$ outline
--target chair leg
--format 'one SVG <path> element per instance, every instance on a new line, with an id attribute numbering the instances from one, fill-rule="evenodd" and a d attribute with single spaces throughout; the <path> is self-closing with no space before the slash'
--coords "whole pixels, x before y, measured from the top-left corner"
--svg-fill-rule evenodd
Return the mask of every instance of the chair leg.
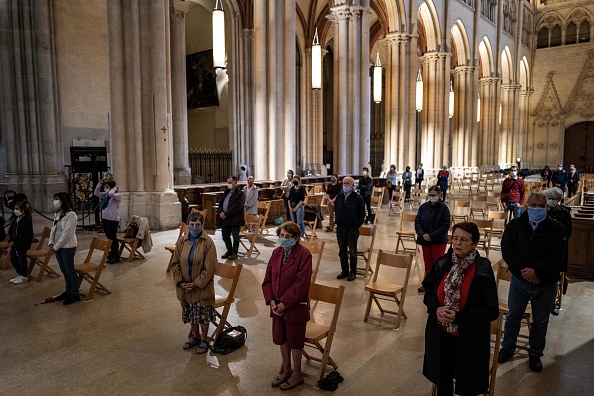
<path id="1" fill-rule="evenodd" d="M 171 255 L 166 271 L 166 272 L 170 272 L 171 270 L 173 259 L 173 257 L 174 255 L 172 251 Z"/>
<path id="2" fill-rule="evenodd" d="M 373 293 L 370 292 L 366 309 L 364 320 L 365 323 L 366 321 L 367 323 L 370 312 L 372 301 L 372 297 Z"/>
<path id="3" fill-rule="evenodd" d="M 0 267 L 0 269 L 5 270 L 9 268 L 10 258 L 10 256 L 8 250 L 5 250 L 1 252 L 6 255 Z"/>

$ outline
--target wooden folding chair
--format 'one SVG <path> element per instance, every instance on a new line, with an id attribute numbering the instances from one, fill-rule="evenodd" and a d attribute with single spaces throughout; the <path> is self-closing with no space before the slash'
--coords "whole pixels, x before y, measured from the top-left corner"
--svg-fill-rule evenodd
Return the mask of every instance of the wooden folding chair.
<path id="1" fill-rule="evenodd" d="M 414 255 L 416 264 L 418 260 L 418 254 L 420 251 L 417 241 L 417 235 L 414 227 L 416 216 L 417 214 L 401 213 L 401 218 L 399 230 L 396 232 L 397 236 L 397 242 L 395 252 L 395 254 L 402 253 L 408 253 Z M 413 245 L 407 246 L 407 243 Z"/>
<path id="2" fill-rule="evenodd" d="M 256 245 L 256 241 L 260 232 L 262 225 L 266 218 L 255 215 L 245 214 L 245 225 L 241 227 L 239 234 L 240 239 L 239 240 L 241 245 L 246 249 L 246 253 L 248 257 L 251 257 L 252 252 L 254 251 L 260 254 L 260 252 Z M 249 242 L 249 246 L 245 244 Z"/>
<path id="3" fill-rule="evenodd" d="M 560 275 L 560 279 L 556 292 L 556 294 L 554 302 L 554 307 L 561 310 L 561 306 L 563 295 L 565 291 L 565 280 L 566 272 L 561 272 Z"/>
<path id="4" fill-rule="evenodd" d="M 55 253 L 49 249 L 44 247 L 46 240 L 50 237 L 51 229 L 48 227 L 44 227 L 38 243 L 35 249 L 27 251 L 27 257 L 30 261 L 28 268 L 28 276 L 31 276 L 33 269 L 36 265 L 40 267 L 39 273 L 37 275 L 35 281 L 40 283 L 45 273 L 59 277 L 62 276 L 48 265 L 50 259 Z"/>
<path id="5" fill-rule="evenodd" d="M 317 237 L 315 235 L 318 223 L 318 219 L 317 212 L 314 218 L 314 220 L 307 220 L 305 219 L 306 215 L 305 211 L 308 208 L 304 208 L 304 225 L 307 226 L 311 227 L 312 232 L 308 235 L 306 235 L 308 241 L 312 241 L 312 240 Z M 311 205 L 307 202 L 315 201 L 313 196 L 309 196 L 305 198 L 304 205 Z M 311 200 L 308 198 L 312 198 Z"/>
<path id="6" fill-rule="evenodd" d="M 470 209 L 471 200 L 457 200 L 453 202 L 451 214 L 451 220 L 453 224 L 460 222 L 465 222 L 470 219 L 471 207 Z"/>
<path id="7" fill-rule="evenodd" d="M 477 248 L 484 250 L 487 258 L 489 257 L 489 253 L 491 240 L 491 230 L 493 227 L 493 219 L 484 220 L 472 218 L 469 221 L 477 225 L 481 234 L 478 243 Z"/>
<path id="8" fill-rule="evenodd" d="M 371 198 L 371 208 L 372 212 L 374 215 L 374 219 L 378 219 L 379 212 L 383 204 L 384 195 L 385 189 L 385 187 L 374 187 L 373 190 Z"/>
<path id="9" fill-rule="evenodd" d="M 271 203 L 270 201 L 258 201 L 258 216 L 264 217 L 263 221 L 262 222 L 262 226 L 260 229 L 260 234 L 266 233 L 268 235 L 269 231 L 266 225 L 269 214 Z"/>
<path id="10" fill-rule="evenodd" d="M 405 193 L 400 191 L 394 191 L 390 200 L 388 204 L 389 208 L 389 214 L 388 212 L 389 217 L 392 214 L 396 214 L 398 213 L 394 211 L 394 207 L 399 209 L 401 214 L 403 212 L 404 200 Z"/>
<path id="11" fill-rule="evenodd" d="M 367 279 L 368 272 L 373 272 L 371 269 L 371 258 L 373 251 L 374 244 L 377 227 L 377 224 L 362 226 L 359 229 L 359 233 L 360 237 L 364 237 L 364 239 L 369 240 L 369 244 L 362 247 L 360 246 L 357 247 L 357 256 L 363 258 L 366 264 L 365 268 L 357 267 L 357 274 L 363 273 L 365 279 Z"/>
<path id="12" fill-rule="evenodd" d="M 219 262 L 215 271 L 215 275 L 222 279 L 228 279 L 232 281 L 227 296 L 215 295 L 215 302 L 214 306 L 215 310 L 215 316 L 211 321 L 215 327 L 215 329 L 210 337 L 211 340 L 215 340 L 217 335 L 226 329 L 232 327 L 232 326 L 227 319 L 231 306 L 234 302 L 234 296 L 238 282 L 243 266 L 240 264 L 231 265 L 225 264 Z M 221 313 L 217 309 L 222 308 Z"/>
<path id="13" fill-rule="evenodd" d="M 145 259 L 144 255 L 138 250 L 141 247 L 142 241 L 141 239 L 135 237 L 131 237 L 119 236 L 118 239 L 120 246 L 118 254 L 120 258 L 124 259 L 128 262 L 132 262 L 135 257 Z M 122 254 L 125 248 L 129 253 L 128 257 L 124 258 Z"/>
<path id="14" fill-rule="evenodd" d="M 92 300 L 95 290 L 99 290 L 111 295 L 111 292 L 106 287 L 99 282 L 100 276 L 105 266 L 112 242 L 111 240 L 104 240 L 94 237 L 91 243 L 90 248 L 84 262 L 80 264 L 75 264 L 75 269 L 78 274 L 79 289 L 84 279 L 91 284 L 85 301 L 89 301 Z M 103 252 L 101 259 L 98 263 L 92 261 L 92 257 L 95 250 L 98 250 Z"/>
<path id="15" fill-rule="evenodd" d="M 1 258 L 4 254 L 5 255 L 4 259 L 1 262 L 0 269 L 5 270 L 3 269 L 8 269 L 10 262 L 10 252 L 9 239 L 10 239 L 8 235 L 7 234 L 4 240 L 0 242 L 0 256 Z"/>
<path id="16" fill-rule="evenodd" d="M 172 262 L 175 249 L 175 245 L 171 245 L 173 246 L 165 246 L 164 249 L 170 252 L 171 256 L 167 267 L 166 272 L 170 272 L 171 270 Z M 182 222 L 180 226 L 180 230 L 176 241 L 180 239 L 183 236 L 188 233 L 188 225 L 184 222 Z"/>
<path id="17" fill-rule="evenodd" d="M 493 226 L 490 231 L 491 233 L 491 239 L 490 250 L 501 250 L 501 244 L 500 244 L 503 234 L 505 227 L 505 223 L 508 217 L 508 213 L 504 212 L 495 211 L 489 210 L 487 217 L 493 220 Z M 499 241 L 499 243 L 495 243 L 492 238 L 497 238 Z"/>
<path id="18" fill-rule="evenodd" d="M 328 362 L 335 370 L 339 367 L 330 356 L 331 348 L 345 288 L 342 285 L 337 288 L 311 283 L 309 291 L 309 299 L 334 305 L 334 311 L 332 315 L 332 319 L 329 325 L 314 322 L 312 319 L 307 323 L 305 341 L 305 346 L 315 348 L 322 354 L 321 358 L 313 356 L 303 350 L 303 354 L 307 360 L 314 360 L 321 363 L 318 381 L 324 378 Z M 320 344 L 325 338 L 326 340 L 324 345 Z M 328 317 L 327 313 L 319 317 Z"/>
<path id="19" fill-rule="evenodd" d="M 508 269 L 507 265 L 503 259 L 500 259 L 496 264 L 498 269 L 497 272 L 496 283 L 499 288 L 500 281 L 511 282 L 512 273 Z M 505 299 L 499 298 L 499 308 L 502 314 L 506 315 L 509 311 L 508 301 L 507 296 Z M 530 330 L 530 320 L 532 309 L 530 302 L 527 307 L 523 316 L 528 330 Z M 529 336 L 521 333 L 517 336 L 528 341 Z M 517 348 L 523 349 L 527 350 L 528 348 L 523 345 L 518 345 Z M 503 326 L 501 331 L 503 334 Z M 501 293 L 498 294 L 501 296 Z"/>
<path id="20" fill-rule="evenodd" d="M 471 217 L 474 217 L 476 212 L 480 213 L 482 219 L 483 218 L 484 218 L 486 214 L 487 210 L 487 202 L 488 198 L 485 194 L 485 196 L 479 195 L 475 195 L 472 197 L 471 204 Z"/>
<path id="21" fill-rule="evenodd" d="M 311 254 L 316 256 L 313 266 L 312 271 L 311 283 L 315 283 L 318 274 L 325 243 L 324 241 L 313 242 L 307 241 L 298 242 L 309 250 Z"/>
<path id="22" fill-rule="evenodd" d="M 407 318 L 404 309 L 404 305 L 410 272 L 412 264 L 412 254 L 395 254 L 384 252 L 380 249 L 377 256 L 375 272 L 372 281 L 364 289 L 369 292 L 369 296 L 364 319 L 365 323 L 370 319 L 381 321 L 385 320 L 383 317 L 386 312 L 397 316 L 394 322 L 388 321 L 389 323 L 393 323 L 396 329 L 400 328 L 401 317 Z M 378 277 L 381 265 L 397 268 L 405 269 L 406 273 L 403 282 L 398 284 L 382 281 L 378 281 Z M 382 307 L 379 300 L 394 302 L 398 305 L 398 311 L 392 311 Z M 372 302 L 375 302 L 381 313 L 381 317 L 369 317 Z"/>

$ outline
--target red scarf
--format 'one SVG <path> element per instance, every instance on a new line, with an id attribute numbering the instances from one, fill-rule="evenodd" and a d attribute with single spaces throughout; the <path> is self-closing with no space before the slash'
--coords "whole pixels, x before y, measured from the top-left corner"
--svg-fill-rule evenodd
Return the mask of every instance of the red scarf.
<path id="1" fill-rule="evenodd" d="M 445 296 L 444 301 L 444 305 L 449 306 L 456 312 L 460 312 L 460 290 L 467 269 L 475 260 L 477 253 L 475 249 L 462 260 L 457 254 L 452 253 L 452 262 L 453 264 L 448 275 L 445 280 L 444 290 Z M 446 325 L 446 329 L 448 333 L 454 333 L 458 331 L 458 325 L 451 323 Z"/>

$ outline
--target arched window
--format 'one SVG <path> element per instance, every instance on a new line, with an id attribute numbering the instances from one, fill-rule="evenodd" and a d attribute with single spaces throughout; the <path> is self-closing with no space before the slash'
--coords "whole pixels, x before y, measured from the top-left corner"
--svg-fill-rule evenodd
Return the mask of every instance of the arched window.
<path id="1" fill-rule="evenodd" d="M 572 21 L 570 21 L 568 25 L 566 30 L 565 43 L 567 45 L 571 44 L 575 44 L 577 41 L 577 28 L 576 24 Z"/>
<path id="2" fill-rule="evenodd" d="M 538 34 L 537 45 L 537 49 L 542 48 L 547 48 L 549 45 L 549 29 L 545 27 L 543 27 L 539 30 Z"/>
<path id="3" fill-rule="evenodd" d="M 579 26 L 579 30 L 578 34 L 579 34 L 578 38 L 578 42 L 589 42 L 590 40 L 590 24 L 588 21 L 584 20 Z"/>
<path id="4" fill-rule="evenodd" d="M 550 47 L 560 46 L 562 43 L 562 35 L 561 26 L 559 25 L 554 25 L 551 30 L 550 43 Z"/>

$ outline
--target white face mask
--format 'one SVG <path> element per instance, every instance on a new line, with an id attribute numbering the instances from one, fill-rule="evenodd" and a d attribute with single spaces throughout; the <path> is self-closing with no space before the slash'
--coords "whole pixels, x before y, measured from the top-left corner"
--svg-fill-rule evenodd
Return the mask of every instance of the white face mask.
<path id="1" fill-rule="evenodd" d="M 433 204 L 438 202 L 439 200 L 439 196 L 429 196 L 429 201 Z"/>
<path id="2" fill-rule="evenodd" d="M 575 173 L 575 169 L 571 169 L 571 172 L 572 174 Z"/>
<path id="3" fill-rule="evenodd" d="M 510 175 L 513 177 L 516 177 L 517 175 L 517 171 L 510 171 Z"/>
<path id="4" fill-rule="evenodd" d="M 562 167 L 558 167 L 558 171 L 562 171 L 564 169 Z"/>
<path id="5" fill-rule="evenodd" d="M 22 213 L 20 210 L 16 209 L 13 211 L 15 216 L 19 217 Z"/>
<path id="6" fill-rule="evenodd" d="M 61 201 L 58 199 L 57 199 L 53 201 L 53 204 L 54 208 L 59 209 L 61 206 Z"/>
<path id="7" fill-rule="evenodd" d="M 368 172 L 366 171 L 364 171 L 362 172 L 363 176 L 367 176 Z"/>
<path id="8" fill-rule="evenodd" d="M 233 187 L 234 186 L 230 183 L 227 183 L 227 187 L 230 191 Z"/>
<path id="9" fill-rule="evenodd" d="M 557 206 L 557 205 L 559 201 L 554 199 L 547 199 L 547 206 L 552 208 Z"/>

